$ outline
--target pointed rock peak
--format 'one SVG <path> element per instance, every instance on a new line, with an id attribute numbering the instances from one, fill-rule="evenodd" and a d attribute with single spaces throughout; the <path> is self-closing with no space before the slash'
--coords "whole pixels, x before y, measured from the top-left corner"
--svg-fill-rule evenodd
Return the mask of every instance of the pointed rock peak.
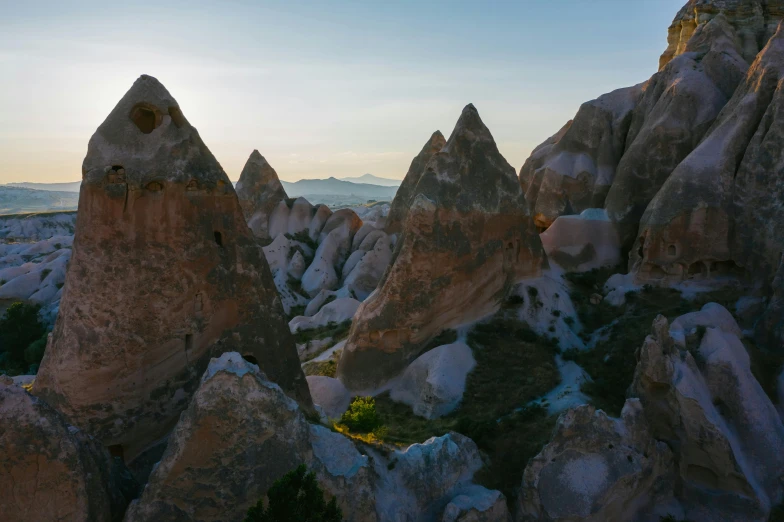
<path id="1" fill-rule="evenodd" d="M 470 102 L 463 110 L 451 135 L 446 144 L 445 149 L 449 149 L 451 143 L 458 139 L 464 138 L 473 141 L 485 141 L 494 142 L 492 135 L 481 119 L 477 110 Z"/>

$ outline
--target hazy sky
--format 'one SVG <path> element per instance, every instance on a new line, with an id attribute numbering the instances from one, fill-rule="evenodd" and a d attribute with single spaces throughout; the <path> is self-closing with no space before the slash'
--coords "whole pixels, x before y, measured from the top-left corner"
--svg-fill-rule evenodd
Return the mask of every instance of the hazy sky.
<path id="1" fill-rule="evenodd" d="M 493 134 L 503 155 L 518 170 L 532 149 L 572 118 L 581 103 L 614 89 L 642 82 L 657 70 L 658 57 L 666 47 L 666 29 L 684 0 L 645 0 L 389 1 L 234 1 L 206 2 L 37 0 L 28 2 L 0 0 L 0 183 L 19 181 L 54 182 L 80 180 L 82 161 L 90 136 L 140 74 L 154 75 L 166 86 L 231 178 L 236 180 L 249 153 L 256 147 L 284 179 L 356 176 L 368 172 L 384 177 L 403 178 L 411 160 L 436 128 L 448 137 L 464 104 L 473 103 Z"/>

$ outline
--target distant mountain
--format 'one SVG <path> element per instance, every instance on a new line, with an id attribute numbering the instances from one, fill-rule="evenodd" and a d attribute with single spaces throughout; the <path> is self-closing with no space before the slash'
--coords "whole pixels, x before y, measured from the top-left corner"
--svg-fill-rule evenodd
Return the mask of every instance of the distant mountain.
<path id="1" fill-rule="evenodd" d="M 321 196 L 353 196 L 366 199 L 387 200 L 391 200 L 394 196 L 397 190 L 397 186 L 384 186 L 362 183 L 356 183 L 340 180 L 333 177 L 326 179 L 305 179 L 294 182 L 281 181 L 289 197 L 312 196 L 316 195 Z"/>
<path id="2" fill-rule="evenodd" d="M 5 185 L 0 187 L 0 214 L 34 213 L 58 210 L 76 210 L 78 203 L 78 192 L 68 191 L 36 190 Z"/>
<path id="3" fill-rule="evenodd" d="M 9 183 L 3 186 L 8 187 L 17 187 L 45 191 L 79 192 L 81 181 L 74 181 L 76 182 L 54 183 L 35 183 L 31 182 Z"/>
<path id="4" fill-rule="evenodd" d="M 364 175 L 356 177 L 349 177 L 339 178 L 340 180 L 353 183 L 360 183 L 371 184 L 389 187 L 400 187 L 402 180 L 378 177 L 368 173 L 364 174 Z"/>

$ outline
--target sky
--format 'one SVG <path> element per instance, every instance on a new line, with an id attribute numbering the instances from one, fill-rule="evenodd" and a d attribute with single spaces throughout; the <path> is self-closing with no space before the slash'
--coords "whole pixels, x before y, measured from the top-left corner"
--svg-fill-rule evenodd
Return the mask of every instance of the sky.
<path id="1" fill-rule="evenodd" d="M 149 74 L 162 81 L 232 180 L 236 180 L 253 148 L 261 151 L 283 180 L 374 175 L 401 180 L 410 163 L 436 128 L 448 137 L 464 105 L 473 102 L 507 161 L 518 170 L 533 149 L 571 119 L 581 104 L 604 93 L 647 80 L 657 69 L 659 56 L 666 48 L 667 27 L 685 0 L 537 0 L 408 1 L 370 0 L 176 2 L 139 0 L 133 2 L 45 0 L 27 2 L 0 0 L 0 183 L 78 181 L 89 138 L 140 74 Z"/>

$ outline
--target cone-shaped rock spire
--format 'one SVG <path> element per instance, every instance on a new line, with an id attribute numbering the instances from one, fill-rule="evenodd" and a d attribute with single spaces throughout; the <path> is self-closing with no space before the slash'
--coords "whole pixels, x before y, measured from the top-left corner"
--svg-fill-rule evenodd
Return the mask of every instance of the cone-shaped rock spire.
<path id="1" fill-rule="evenodd" d="M 248 159 L 241 173 L 236 189 L 238 198 L 248 225 L 256 236 L 262 238 L 270 238 L 269 225 L 270 217 L 277 206 L 288 197 L 280 181 L 276 172 L 263 156 L 255 149 Z"/>

